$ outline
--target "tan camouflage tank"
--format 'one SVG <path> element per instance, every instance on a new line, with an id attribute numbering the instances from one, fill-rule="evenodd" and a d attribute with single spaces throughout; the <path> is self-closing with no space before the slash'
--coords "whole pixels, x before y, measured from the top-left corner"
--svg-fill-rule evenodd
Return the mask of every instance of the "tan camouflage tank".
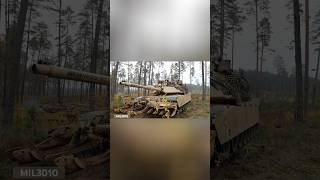
<path id="1" fill-rule="evenodd" d="M 91 169 L 98 165 L 107 164 L 109 160 L 110 139 L 109 134 L 110 125 L 109 111 L 95 111 L 82 114 L 78 117 L 72 116 L 72 123 L 61 126 L 58 126 L 49 131 L 47 138 L 40 142 L 26 147 L 19 147 L 8 150 L 8 156 L 11 160 L 21 164 L 29 163 L 54 164 L 65 169 L 66 173 L 72 173 L 84 169 Z M 105 85 L 109 85 L 109 77 L 102 75 L 80 71 L 58 67 L 46 64 L 35 64 L 31 67 L 34 73 L 51 77 L 78 81 Z"/>
<path id="2" fill-rule="evenodd" d="M 128 113 L 129 117 L 133 117 L 141 115 L 147 115 L 151 116 L 156 117 L 170 118 L 185 110 L 187 104 L 191 103 L 191 94 L 188 90 L 186 86 L 182 84 L 181 80 L 174 81 L 165 80 L 157 82 L 159 83 L 153 86 L 149 85 L 144 86 L 137 84 L 125 82 L 120 82 L 120 85 L 145 89 L 149 91 L 151 95 L 145 96 L 141 96 L 137 97 L 132 101 L 124 104 L 127 106 L 121 108 L 121 112 Z"/>
<path id="3" fill-rule="evenodd" d="M 211 87 L 211 97 L 210 101 L 211 107 L 211 154 L 212 162 L 221 162 L 225 158 L 236 152 L 253 138 L 259 122 L 259 100 L 251 98 L 248 81 L 244 77 L 243 72 L 231 70 L 230 65 L 230 61 L 226 60 L 219 61 L 214 64 L 214 69 L 211 73 L 210 81 Z"/>

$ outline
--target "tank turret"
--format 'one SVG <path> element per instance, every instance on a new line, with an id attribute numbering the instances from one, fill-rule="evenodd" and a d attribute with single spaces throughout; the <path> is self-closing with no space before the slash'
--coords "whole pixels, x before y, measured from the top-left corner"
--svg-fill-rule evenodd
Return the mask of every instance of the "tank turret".
<path id="1" fill-rule="evenodd" d="M 211 101 L 215 104 L 229 104 L 234 105 L 250 101 L 250 89 L 248 81 L 245 79 L 242 71 L 237 72 L 232 70 L 230 67 L 230 63 L 229 60 L 221 60 L 215 67 L 215 71 L 210 72 L 210 83 L 213 88 L 212 90 L 213 92 L 211 97 Z"/>
<path id="2" fill-rule="evenodd" d="M 185 94 L 185 93 L 181 86 L 176 83 L 169 82 L 165 81 L 159 81 L 159 83 L 158 84 L 154 86 L 148 85 L 143 85 L 132 83 L 130 83 L 123 81 L 118 84 L 122 85 L 132 87 L 140 88 L 148 90 L 151 90 L 153 95 L 162 95 L 179 94 Z M 168 83 L 163 83 L 166 82 Z"/>

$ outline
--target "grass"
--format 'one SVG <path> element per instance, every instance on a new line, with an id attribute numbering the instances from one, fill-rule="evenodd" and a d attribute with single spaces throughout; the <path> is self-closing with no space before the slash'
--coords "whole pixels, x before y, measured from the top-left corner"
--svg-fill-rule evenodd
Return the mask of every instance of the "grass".
<path id="1" fill-rule="evenodd" d="M 182 113 L 177 115 L 177 117 L 182 118 L 208 118 L 209 121 L 210 115 L 210 100 L 208 95 L 203 102 L 202 97 L 202 95 L 200 94 L 192 94 L 192 99 L 191 103 L 187 106 L 187 110 L 186 111 Z"/>

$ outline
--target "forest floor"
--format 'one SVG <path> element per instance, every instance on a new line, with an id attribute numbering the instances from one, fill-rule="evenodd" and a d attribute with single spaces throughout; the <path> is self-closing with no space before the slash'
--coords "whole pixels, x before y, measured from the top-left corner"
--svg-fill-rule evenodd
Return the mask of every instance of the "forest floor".
<path id="1" fill-rule="evenodd" d="M 320 135 L 320 105 L 314 110 L 311 109 L 308 117 L 304 123 L 298 123 L 294 122 L 293 107 L 291 101 L 285 100 L 275 100 L 277 101 L 263 102 L 261 106 L 261 115 L 259 131 L 254 139 L 240 152 L 233 158 L 223 163 L 215 172 L 214 179 L 284 179 L 308 179 L 306 180 L 320 179 L 320 143 L 319 139 Z M 5 153 L 5 151 L 13 147 L 29 145 L 45 138 L 45 134 L 36 134 L 30 133 L 30 127 L 18 127 L 14 129 L 0 132 L 0 179 L 9 179 L 13 169 L 17 164 L 10 161 Z M 200 96 L 193 96 L 193 103 L 185 113 L 184 116 L 196 117 L 201 114 L 207 117 L 209 110 L 209 101 L 202 102 Z M 94 170 L 90 170 L 89 174 L 94 174 L 99 176 L 98 167 Z M 79 177 L 83 177 L 83 171 Z M 103 105 L 102 100 L 99 104 Z M 78 175 L 76 173 L 73 177 Z"/>
<path id="2" fill-rule="evenodd" d="M 281 101 L 277 102 L 268 102 L 262 105 L 261 110 L 259 131 L 253 141 L 248 144 L 245 148 L 231 159 L 223 163 L 219 168 L 214 171 L 214 179 L 241 179 L 245 180 L 252 179 L 279 179 L 302 180 L 300 179 L 313 180 L 320 179 L 320 143 L 319 139 L 320 135 L 320 114 L 319 107 L 314 110 L 310 110 L 309 116 L 304 123 L 297 123 L 293 121 L 294 117 L 293 113 L 293 109 L 289 102 Z"/>
<path id="3" fill-rule="evenodd" d="M 34 124 L 39 125 L 36 123 L 43 124 L 39 121 L 46 121 L 48 117 L 54 118 L 58 118 L 62 114 L 42 113 L 44 107 L 45 108 L 60 112 L 68 114 L 75 114 L 77 118 L 77 116 L 83 113 L 89 112 L 88 98 L 84 98 L 81 102 L 79 97 L 65 97 L 63 106 L 52 102 L 56 102 L 57 100 L 45 97 L 44 98 L 35 99 L 31 98 L 26 98 L 24 105 L 18 104 L 17 110 L 15 114 L 15 120 L 13 125 L 14 127 L 10 129 L 4 130 L 0 130 L 0 179 L 11 179 L 12 173 L 12 168 L 19 166 L 37 166 L 37 163 L 25 164 L 19 164 L 12 161 L 8 159 L 7 151 L 14 148 L 21 147 L 29 147 L 42 141 L 47 138 L 47 134 L 45 130 L 33 127 Z M 82 171 L 65 176 L 71 179 L 89 179 L 84 177 L 90 177 L 90 179 L 102 179 L 108 176 L 108 172 L 101 169 L 107 169 L 105 164 L 104 164 L 96 168 Z M 98 96 L 96 102 L 96 110 L 105 110 L 105 98 Z M 36 113 L 39 109 L 39 115 Z"/>

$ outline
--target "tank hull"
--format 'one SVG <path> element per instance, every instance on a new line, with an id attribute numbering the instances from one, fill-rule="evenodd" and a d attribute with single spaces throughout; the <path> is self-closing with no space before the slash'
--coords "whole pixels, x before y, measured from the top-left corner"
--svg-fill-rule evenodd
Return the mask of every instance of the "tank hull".
<path id="1" fill-rule="evenodd" d="M 211 151 L 211 157 L 216 160 L 221 161 L 226 157 L 237 151 L 242 147 L 248 143 L 254 136 L 259 124 L 259 102 L 256 98 L 252 100 L 238 105 L 226 105 L 220 104 L 212 105 L 212 116 L 211 123 L 212 127 L 211 134 L 211 147 L 214 147 Z"/>

